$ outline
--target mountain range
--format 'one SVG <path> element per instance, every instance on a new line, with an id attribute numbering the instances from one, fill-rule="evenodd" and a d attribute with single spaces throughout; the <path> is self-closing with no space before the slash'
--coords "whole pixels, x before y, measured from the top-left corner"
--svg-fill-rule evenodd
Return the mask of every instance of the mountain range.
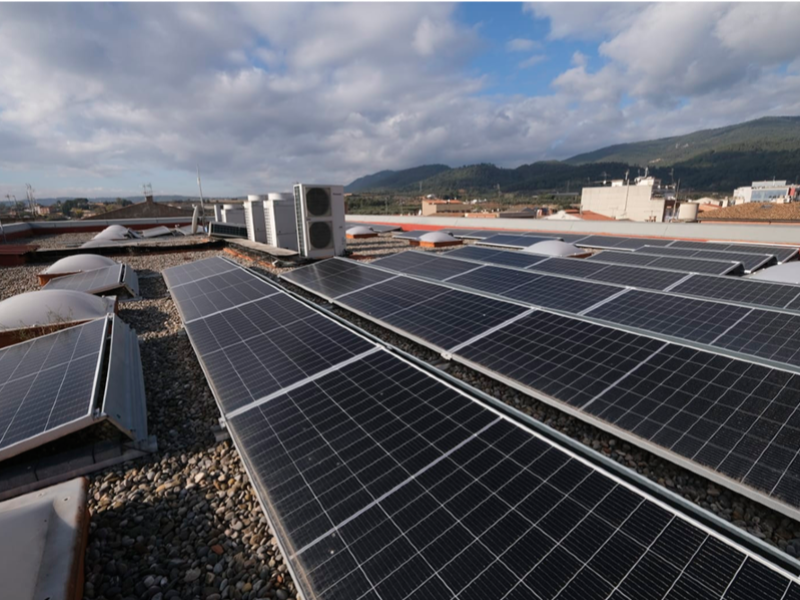
<path id="1" fill-rule="evenodd" d="M 740 124 L 654 140 L 613 145 L 560 161 L 541 161 L 511 169 L 485 163 L 454 168 L 441 164 L 425 165 L 402 170 L 387 170 L 359 178 L 345 187 L 348 192 L 373 192 L 418 193 L 453 194 L 465 189 L 468 193 L 482 193 L 496 191 L 524 193 L 551 191 L 579 191 L 583 185 L 609 178 L 622 178 L 627 170 L 633 177 L 645 168 L 664 181 L 679 180 L 683 189 L 729 193 L 741 185 L 749 185 L 752 181 L 772 178 L 796 180 L 800 174 L 800 117 L 765 117 Z"/>

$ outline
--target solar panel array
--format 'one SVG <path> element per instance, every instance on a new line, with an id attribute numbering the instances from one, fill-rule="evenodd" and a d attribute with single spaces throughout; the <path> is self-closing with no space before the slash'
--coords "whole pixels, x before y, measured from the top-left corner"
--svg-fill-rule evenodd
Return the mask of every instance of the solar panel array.
<path id="1" fill-rule="evenodd" d="M 337 324 L 342 333 L 329 332 L 312 340 L 311 354 L 331 353 L 315 345 L 350 335 L 371 348 L 354 356 L 338 355 L 339 362 L 300 381 L 280 380 L 281 389 L 231 410 L 219 401 L 228 427 L 305 598 L 399 599 L 424 596 L 435 598 L 623 598 L 708 597 L 780 599 L 800 592 L 792 577 L 619 480 Z M 281 293 L 264 299 L 283 298 L 298 305 L 297 316 L 304 322 L 320 314 Z M 211 328 L 216 338 L 238 336 L 237 325 L 220 323 Z M 216 396 L 227 375 L 205 370 Z M 237 374 L 249 387 L 262 371 L 250 369 Z M 204 355 L 192 330 L 188 333 L 202 363 Z M 256 337 L 275 340 L 272 330 Z M 281 341 L 281 349 L 296 342 Z M 394 283 L 391 279 L 370 289 Z M 354 275 L 342 270 L 341 279 Z"/>
<path id="2" fill-rule="evenodd" d="M 695 462 L 695 468 L 707 467 L 716 476 L 723 475 L 737 481 L 752 495 L 762 495 L 797 510 L 800 503 L 800 461 L 800 414 L 793 420 L 800 376 L 705 350 L 679 346 L 669 341 L 674 338 L 785 364 L 800 372 L 800 335 L 795 335 L 800 317 L 738 307 L 727 307 L 711 302 L 637 290 L 625 290 L 591 282 L 542 275 L 488 265 L 448 279 L 447 283 L 484 291 L 535 306 L 553 306 L 559 310 L 601 320 L 602 324 L 541 311 L 504 313 L 507 323 L 481 322 L 472 312 L 453 308 L 469 305 L 467 300 L 442 302 L 453 291 L 439 284 L 408 279 L 405 275 L 346 295 L 334 302 L 394 329 L 541 398 L 577 408 L 585 416 L 600 416 L 587 409 L 599 400 L 608 401 L 655 357 L 670 356 L 664 363 L 681 376 L 669 379 L 660 371 L 657 379 L 641 382 L 641 397 L 627 394 L 638 410 L 656 411 L 661 427 L 670 427 L 673 417 L 685 425 L 687 412 L 696 419 L 689 426 L 710 427 L 708 418 L 728 437 L 704 441 L 748 464 L 747 472 L 737 477 L 700 457 L 640 433 L 644 430 L 622 427 L 618 420 L 601 417 L 603 427 L 620 427 L 624 435 L 669 457 L 677 455 Z M 760 373 L 761 382 L 738 378 L 731 379 L 733 373 Z M 779 387 L 765 387 L 767 381 L 780 381 L 787 393 L 778 396 Z M 422 268 L 443 257 L 423 256 Z M 725 364 L 723 373 L 703 365 Z M 701 392 L 706 388 L 715 394 L 713 403 Z M 647 393 L 660 388 L 657 404 Z M 473 306 L 490 299 L 476 296 Z M 609 327 L 605 323 L 626 327 L 627 331 Z M 405 316 L 400 321 L 392 318 L 399 312 Z M 341 271 L 344 280 L 354 271 Z M 767 486 L 767 473 L 776 481 Z M 352 268 L 368 270 L 372 267 L 357 265 Z M 775 453 L 785 457 L 777 463 Z M 637 331 L 651 331 L 647 337 Z"/>
<path id="3" fill-rule="evenodd" d="M 729 261 L 733 260 L 742 264 L 745 272 L 751 272 L 768 265 L 775 263 L 776 259 L 774 255 L 735 252 L 707 250 L 705 249 L 701 250 L 681 248 L 665 247 L 656 247 L 648 245 L 632 250 L 635 252 L 640 252 L 653 255 Z"/>
<path id="4" fill-rule="evenodd" d="M 780 264 L 781 263 L 796 257 L 798 253 L 797 248 L 781 246 L 741 244 L 731 244 L 719 242 L 706 242 L 676 241 L 669 245 L 672 248 L 677 248 L 703 250 L 711 250 L 744 253 L 763 254 L 774 255 Z"/>
<path id="5" fill-rule="evenodd" d="M 587 258 L 586 261 L 592 261 L 630 265 L 646 266 L 667 269 L 689 273 L 699 273 L 723 275 L 743 270 L 742 264 L 736 261 L 708 260 L 700 258 L 668 257 L 636 252 L 637 253 L 624 253 L 605 250 Z"/>
<path id="6" fill-rule="evenodd" d="M 125 266 L 120 264 L 109 266 L 51 279 L 42 289 L 53 290 L 66 290 L 81 291 L 91 294 L 98 294 L 116 291 L 126 287 L 127 283 L 123 277 Z M 129 290 L 130 295 L 137 295 L 133 289 Z"/>
<path id="7" fill-rule="evenodd" d="M 0 349 L 0 457 L 4 458 L 18 453 L 20 444 L 35 437 L 54 432 L 74 422 L 91 417 L 96 394 L 96 381 L 102 360 L 107 320 L 103 318 Z"/>
<path id="8" fill-rule="evenodd" d="M 442 256 L 485 263 L 520 267 L 533 271 L 574 276 L 628 286 L 666 290 L 676 293 L 705 298 L 735 302 L 748 305 L 800 311 L 800 286 L 741 278 L 694 274 L 687 277 L 682 272 L 676 282 L 661 274 L 669 271 L 634 265 L 616 265 L 616 271 L 609 271 L 613 265 L 581 259 L 544 258 L 513 251 L 505 251 L 470 246 L 446 252 Z M 602 264 L 606 265 L 603 270 L 594 271 Z M 669 282 L 665 287 L 660 286 L 661 276 L 664 283 Z M 584 266 L 594 263 L 594 267 Z"/>
<path id="9" fill-rule="evenodd" d="M 590 235 L 578 240 L 575 244 L 582 247 L 595 248 L 607 248 L 626 249 L 628 250 L 642 247 L 647 244 L 654 246 L 669 246 L 674 241 L 669 239 L 647 238 L 634 238 L 613 236 L 597 235 Z"/>

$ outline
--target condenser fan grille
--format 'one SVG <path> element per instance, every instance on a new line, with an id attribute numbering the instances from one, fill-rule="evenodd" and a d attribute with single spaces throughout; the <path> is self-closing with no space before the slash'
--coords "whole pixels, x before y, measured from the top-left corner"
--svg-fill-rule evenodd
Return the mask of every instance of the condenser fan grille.
<path id="1" fill-rule="evenodd" d="M 309 229 L 309 240 L 312 247 L 316 249 L 322 249 L 329 248 L 333 239 L 331 224 L 326 222 L 315 222 L 310 224 Z"/>
<path id="2" fill-rule="evenodd" d="M 313 216 L 317 217 L 330 215 L 331 207 L 331 202 L 329 193 L 324 188 L 309 188 L 306 193 L 306 202 L 308 213 Z"/>

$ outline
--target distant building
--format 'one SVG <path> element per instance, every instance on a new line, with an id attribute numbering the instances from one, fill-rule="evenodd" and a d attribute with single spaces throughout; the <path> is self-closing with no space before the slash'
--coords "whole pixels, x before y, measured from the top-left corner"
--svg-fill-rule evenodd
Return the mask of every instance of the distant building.
<path id="1" fill-rule="evenodd" d="M 37 204 L 35 207 L 35 214 L 38 216 L 49 216 L 53 211 L 52 207 L 39 205 Z"/>
<path id="2" fill-rule="evenodd" d="M 153 197 L 148 195 L 145 201 L 133 204 L 84 218 L 89 219 L 112 219 L 135 218 L 189 218 L 193 215 L 193 210 L 185 210 L 173 207 L 163 203 L 158 203 L 154 202 Z"/>
<path id="3" fill-rule="evenodd" d="M 741 204 L 751 202 L 775 202 L 782 203 L 796 201 L 800 198 L 800 189 L 797 184 L 790 184 L 783 180 L 773 180 L 771 181 L 754 181 L 751 186 L 745 186 L 735 189 L 733 194 L 734 204 Z"/>
<path id="4" fill-rule="evenodd" d="M 658 178 L 644 176 L 636 178 L 632 184 L 623 180 L 612 180 L 610 186 L 592 187 L 583 188 L 581 198 L 581 214 L 586 211 L 619 220 L 659 222 L 671 220 L 677 213 L 677 200 L 674 186 L 664 186 Z"/>
<path id="5" fill-rule="evenodd" d="M 466 205 L 458 201 L 442 200 L 429 200 L 427 199 L 422 201 L 422 216 L 433 216 L 445 214 L 453 217 L 453 213 L 458 213 L 463 214 L 468 208 Z"/>

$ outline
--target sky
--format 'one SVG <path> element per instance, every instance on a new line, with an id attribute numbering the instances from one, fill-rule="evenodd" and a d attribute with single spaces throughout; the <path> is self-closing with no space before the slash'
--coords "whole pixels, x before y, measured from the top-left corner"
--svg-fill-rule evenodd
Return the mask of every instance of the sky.
<path id="1" fill-rule="evenodd" d="M 25 196 L 25 183 L 32 183 L 37 196 L 133 196 L 148 182 L 156 194 L 197 194 L 195 169 L 199 165 L 205 195 L 219 197 L 288 190 L 293 182 L 344 184 L 369 173 L 435 163 L 454 167 L 486 161 L 505 167 L 570 156 L 616 143 L 677 135 L 766 116 L 800 114 L 800 4 L 653 3 L 353 4 L 156 4 L 18 4 L 0 3 L 0 195 Z"/>

